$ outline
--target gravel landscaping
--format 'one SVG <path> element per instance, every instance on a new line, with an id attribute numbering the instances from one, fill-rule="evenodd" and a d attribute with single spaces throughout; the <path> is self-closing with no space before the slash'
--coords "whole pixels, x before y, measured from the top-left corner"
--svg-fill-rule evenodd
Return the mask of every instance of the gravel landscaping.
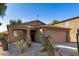
<path id="1" fill-rule="evenodd" d="M 9 45 L 9 50 L 7 51 L 3 51 L 1 52 L 0 50 L 0 56 L 47 56 L 47 53 L 44 52 L 43 54 L 41 51 L 41 44 L 39 43 L 32 43 L 32 46 L 30 48 L 26 48 L 26 49 L 24 53 L 21 53 L 17 50 L 19 49 L 15 49 L 17 48 L 13 45 Z M 56 56 L 61 56 L 59 55 L 64 56 L 77 56 L 78 53 L 77 52 L 76 43 L 55 43 L 54 46 L 56 49 L 59 49 L 59 53 L 58 51 L 55 51 Z"/>

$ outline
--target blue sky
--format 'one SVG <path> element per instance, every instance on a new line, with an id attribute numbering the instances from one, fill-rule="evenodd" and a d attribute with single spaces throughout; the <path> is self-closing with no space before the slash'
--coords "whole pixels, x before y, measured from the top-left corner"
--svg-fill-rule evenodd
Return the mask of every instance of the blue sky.
<path id="1" fill-rule="evenodd" d="M 50 3 L 52 4 L 48 3 L 47 4 L 45 3 L 37 4 L 39 3 L 34 4 L 30 3 L 31 4 L 26 3 L 22 4 L 24 3 L 16 3 L 18 4 L 13 3 L 15 4 L 11 3 L 6 5 L 9 6 L 7 8 L 6 15 L 3 20 L 0 18 L 0 22 L 4 23 L 2 25 L 1 27 L 0 25 L 0 32 L 3 31 L 8 30 L 6 28 L 6 24 L 9 24 L 10 19 L 16 19 L 14 20 L 19 19 L 20 19 L 24 22 L 38 19 L 46 23 L 50 23 L 53 19 L 55 19 L 59 21 L 63 20 L 77 16 L 79 16 L 79 4 L 74 3 L 68 4 L 69 3 L 63 4 L 65 3 L 58 3 L 60 4 L 56 3 Z M 39 15 L 39 17 L 36 16 Z"/>

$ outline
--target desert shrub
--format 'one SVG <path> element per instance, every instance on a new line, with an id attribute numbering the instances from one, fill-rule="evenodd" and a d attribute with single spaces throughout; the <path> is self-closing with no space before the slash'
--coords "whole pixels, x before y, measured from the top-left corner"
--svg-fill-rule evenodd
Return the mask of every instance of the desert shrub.
<path id="1" fill-rule="evenodd" d="M 2 43 L 3 50 L 8 50 L 8 44 L 7 40 L 3 37 L 4 38 L 0 38 L 0 42 Z"/>
<path id="2" fill-rule="evenodd" d="M 26 43 L 27 41 L 27 46 L 30 47 L 31 47 L 31 39 L 28 37 L 27 36 Z"/>
<path id="3" fill-rule="evenodd" d="M 44 49 L 42 49 L 46 52 L 48 52 L 46 53 L 50 56 L 54 55 L 53 56 L 55 55 L 54 47 L 53 47 L 51 42 L 50 41 L 50 37 L 48 36 L 44 38 Z"/>
<path id="4" fill-rule="evenodd" d="M 20 40 L 16 42 L 16 47 L 19 51 L 20 49 L 20 51 L 22 54 L 27 46 L 26 41 L 22 40 Z"/>

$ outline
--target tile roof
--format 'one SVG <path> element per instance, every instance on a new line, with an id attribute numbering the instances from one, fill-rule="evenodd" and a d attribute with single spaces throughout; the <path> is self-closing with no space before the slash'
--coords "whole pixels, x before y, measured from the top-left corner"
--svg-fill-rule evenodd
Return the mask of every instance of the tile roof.
<path id="1" fill-rule="evenodd" d="M 25 22 L 21 24 L 25 25 L 23 24 L 27 25 L 34 22 L 38 22 L 44 24 L 42 25 L 47 25 L 39 20 L 32 20 L 34 21 Z"/>
<path id="2" fill-rule="evenodd" d="M 78 17 L 79 19 L 79 16 L 75 16 L 77 17 L 70 18 L 62 21 L 60 21 L 56 23 L 54 23 L 56 24 L 68 21 L 77 19 Z M 54 24 L 53 24 L 53 25 L 54 25 Z"/>

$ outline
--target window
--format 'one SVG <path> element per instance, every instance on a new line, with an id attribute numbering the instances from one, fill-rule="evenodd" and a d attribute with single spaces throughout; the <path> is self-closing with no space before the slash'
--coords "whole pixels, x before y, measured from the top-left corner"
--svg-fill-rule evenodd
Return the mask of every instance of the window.
<path id="1" fill-rule="evenodd" d="M 65 27 L 66 26 L 69 26 L 69 22 L 67 21 L 68 22 L 64 22 Z"/>
<path id="2" fill-rule="evenodd" d="M 14 29 L 13 34 L 16 38 L 18 36 L 16 31 Z"/>

